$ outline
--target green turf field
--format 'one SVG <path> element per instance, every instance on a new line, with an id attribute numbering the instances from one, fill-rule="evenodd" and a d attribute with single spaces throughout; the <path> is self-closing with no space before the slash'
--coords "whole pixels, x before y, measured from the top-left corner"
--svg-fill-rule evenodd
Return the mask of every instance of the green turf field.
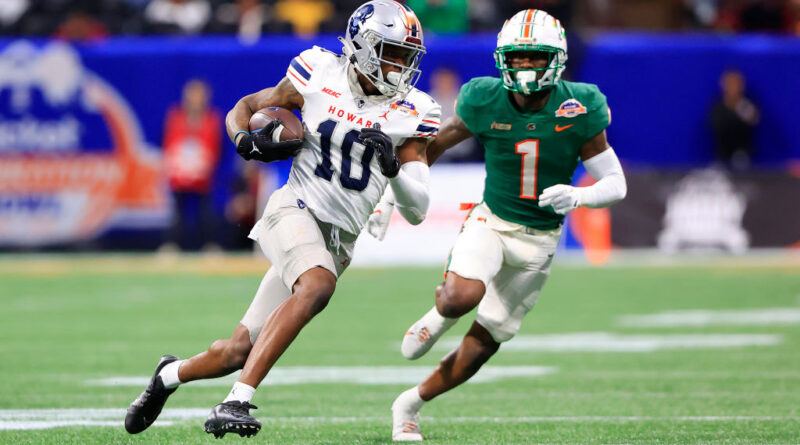
<path id="1" fill-rule="evenodd" d="M 405 329 L 431 306 L 434 285 L 442 278 L 438 268 L 351 269 L 345 274 L 330 305 L 303 333 L 279 363 L 271 386 L 262 386 L 255 395 L 256 415 L 265 424 L 260 434 L 248 440 L 231 434 L 218 442 L 201 430 L 206 413 L 228 393 L 232 379 L 181 387 L 168 403 L 160 425 L 131 437 L 123 429 L 124 410 L 142 389 L 159 356 L 168 352 L 185 358 L 206 348 L 213 339 L 228 336 L 245 310 L 260 279 L 259 266 L 247 261 L 187 267 L 154 264 L 150 259 L 103 258 L 0 261 L 0 444 L 179 443 L 373 444 L 390 442 L 390 405 L 397 394 L 434 366 L 446 351 L 437 348 L 415 363 L 401 358 L 398 347 Z M 800 434 L 800 269 L 796 267 L 589 268 L 557 265 L 538 305 L 528 316 L 517 339 L 504 346 L 490 362 L 484 382 L 465 385 L 423 407 L 421 428 L 429 444 L 612 443 L 616 444 L 799 443 Z M 466 331 L 472 319 L 461 321 L 441 342 L 446 347 Z M 660 318 L 624 317 L 660 313 Z M 377 376 L 383 381 L 369 384 L 362 381 Z"/>

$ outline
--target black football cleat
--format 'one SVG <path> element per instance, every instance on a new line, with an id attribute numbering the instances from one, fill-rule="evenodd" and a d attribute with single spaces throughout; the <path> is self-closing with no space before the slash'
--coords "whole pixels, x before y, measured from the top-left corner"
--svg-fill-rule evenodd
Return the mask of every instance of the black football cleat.
<path id="1" fill-rule="evenodd" d="M 177 388 L 169 389 L 165 388 L 162 380 L 158 373 L 168 364 L 176 361 L 180 358 L 170 355 L 163 355 L 156 366 L 154 374 L 145 390 L 131 404 L 127 410 L 125 421 L 125 427 L 128 433 L 132 434 L 136 434 L 141 432 L 148 428 L 156 420 L 162 409 L 167 399 Z"/>
<path id="2" fill-rule="evenodd" d="M 257 407 L 247 402 L 233 401 L 221 403 L 215 406 L 205 422 L 204 429 L 206 433 L 212 434 L 217 438 L 221 438 L 227 433 L 235 433 L 242 437 L 249 437 L 258 433 L 261 427 L 261 423 L 249 414 L 249 409 L 257 409 Z"/>

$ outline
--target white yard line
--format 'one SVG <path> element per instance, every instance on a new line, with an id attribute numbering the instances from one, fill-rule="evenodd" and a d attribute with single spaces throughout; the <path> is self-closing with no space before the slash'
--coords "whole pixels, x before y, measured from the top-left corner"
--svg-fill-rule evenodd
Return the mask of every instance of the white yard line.
<path id="1" fill-rule="evenodd" d="M 403 366 L 399 367 L 387 366 L 314 366 L 274 367 L 262 385 L 286 385 L 320 383 L 344 383 L 382 385 L 387 384 L 415 384 L 427 377 L 436 367 L 432 366 Z M 544 376 L 556 372 L 558 368 L 543 366 L 485 366 L 469 381 L 475 383 L 492 382 L 508 378 L 524 378 Z M 147 386 L 150 376 L 115 376 L 106 378 L 89 380 L 85 384 L 92 386 Z M 191 382 L 192 386 L 231 386 L 239 373 L 223 378 Z"/>
<path id="2" fill-rule="evenodd" d="M 794 307 L 779 307 L 775 308 L 761 308 L 734 310 L 699 310 L 667 311 L 654 314 L 636 314 L 624 315 L 618 318 L 618 322 L 621 326 L 648 328 L 673 327 L 699 327 L 713 325 L 735 325 L 739 326 L 752 325 L 779 325 L 800 324 L 800 308 Z"/>
<path id="3" fill-rule="evenodd" d="M 122 427 L 125 409 L 74 409 L 12 409 L 0 410 L 0 430 L 25 430 L 83 426 L 99 426 Z M 550 422 L 567 423 L 595 422 L 604 423 L 621 423 L 663 421 L 686 422 L 773 422 L 800 421 L 800 416 L 529 416 L 507 417 L 471 416 L 469 417 L 423 417 L 423 422 L 460 423 L 546 423 Z M 344 423 L 377 422 L 391 423 L 391 418 L 387 416 L 340 417 L 315 416 L 311 417 L 259 417 L 262 422 L 275 423 L 325 423 L 329 424 Z M 203 420 L 208 415 L 210 408 L 169 408 L 164 410 L 154 426 L 167 426 L 182 422 Z"/>
<path id="4" fill-rule="evenodd" d="M 783 336 L 775 334 L 681 334 L 647 335 L 619 334 L 603 332 L 578 332 L 572 333 L 541 335 L 518 335 L 503 346 L 503 352 L 518 351 L 576 352 L 623 352 L 644 353 L 662 350 L 685 349 L 709 349 L 732 348 L 750 346 L 772 346 L 782 343 Z M 461 343 L 461 337 L 444 337 L 433 348 L 441 351 L 453 349 Z"/>
<path id="5" fill-rule="evenodd" d="M 743 371 L 657 371 L 636 371 L 598 370 L 596 371 L 584 371 L 564 372 L 565 375 L 583 378 L 604 379 L 680 379 L 781 379 L 800 379 L 800 371 L 763 371 L 759 372 Z"/>

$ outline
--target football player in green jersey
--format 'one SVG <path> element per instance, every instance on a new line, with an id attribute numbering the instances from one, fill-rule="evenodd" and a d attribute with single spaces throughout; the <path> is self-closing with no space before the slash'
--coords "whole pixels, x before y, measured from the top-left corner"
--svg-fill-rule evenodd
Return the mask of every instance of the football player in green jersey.
<path id="1" fill-rule="evenodd" d="M 444 123 L 427 152 L 429 162 L 434 162 L 445 150 L 474 134 L 485 147 L 486 175 L 483 201 L 472 209 L 454 245 L 447 265 L 445 282 L 436 288 L 435 306 L 410 328 L 404 338 L 401 349 L 406 358 L 415 359 L 427 352 L 436 340 L 460 318 L 477 306 L 477 317 L 459 347 L 444 357 L 437 369 L 419 385 L 402 393 L 392 405 L 394 440 L 422 440 L 417 414 L 424 403 L 465 382 L 507 341 L 515 335 L 525 314 L 533 307 L 549 274 L 551 264 L 561 233 L 561 225 L 565 214 L 580 206 L 595 208 L 608 206 L 622 200 L 626 193 L 625 177 L 617 157 L 607 141 L 605 129 L 611 121 L 605 97 L 595 85 L 559 80 L 567 59 L 565 32 L 559 21 L 544 11 L 530 9 L 519 12 L 506 22 L 499 34 L 495 57 L 501 78 L 486 77 L 473 79 L 462 87 L 456 107 L 456 115 Z M 573 187 L 569 185 L 579 160 L 598 182 L 588 187 Z M 383 207 L 368 226 L 369 232 L 382 238 L 390 208 Z"/>

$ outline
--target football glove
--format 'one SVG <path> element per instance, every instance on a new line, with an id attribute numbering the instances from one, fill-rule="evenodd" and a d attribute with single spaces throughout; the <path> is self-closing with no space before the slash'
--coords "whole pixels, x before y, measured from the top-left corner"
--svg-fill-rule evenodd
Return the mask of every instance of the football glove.
<path id="1" fill-rule="evenodd" d="M 237 147 L 237 152 L 243 159 L 248 160 L 253 159 L 264 162 L 269 162 L 288 159 L 296 155 L 301 148 L 303 143 L 302 139 L 296 139 L 284 141 L 277 141 L 273 139 L 273 132 L 282 124 L 278 118 L 269 123 L 261 130 L 250 134 L 246 134 L 240 138 Z"/>
<path id="2" fill-rule="evenodd" d="M 538 198 L 538 202 L 540 207 L 552 206 L 553 210 L 558 214 L 565 215 L 581 205 L 581 188 L 563 184 L 559 184 L 546 188 Z"/>
<path id="3" fill-rule="evenodd" d="M 395 152 L 391 138 L 380 130 L 380 125 L 376 123 L 373 128 L 362 128 L 359 138 L 364 145 L 372 148 L 376 154 L 380 169 L 383 175 L 387 177 L 392 178 L 398 174 L 400 167 L 400 163 Z"/>
<path id="4" fill-rule="evenodd" d="M 370 216 L 366 224 L 366 229 L 368 233 L 381 242 L 385 237 L 394 208 L 394 203 L 389 200 L 381 200 L 376 207 L 374 211 Z"/>

